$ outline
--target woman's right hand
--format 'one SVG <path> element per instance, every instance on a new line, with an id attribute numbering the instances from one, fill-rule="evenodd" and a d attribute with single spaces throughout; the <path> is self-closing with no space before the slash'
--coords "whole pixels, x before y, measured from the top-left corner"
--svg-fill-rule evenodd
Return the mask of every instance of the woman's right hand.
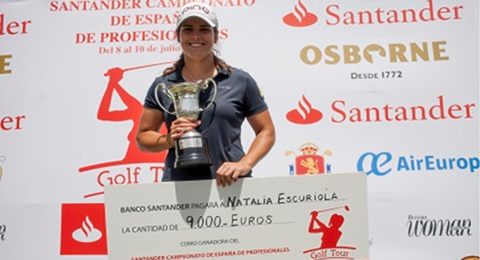
<path id="1" fill-rule="evenodd" d="M 173 121 L 170 127 L 170 137 L 174 140 L 178 140 L 183 134 L 196 128 L 201 123 L 199 120 L 195 121 L 188 119 L 184 117 L 180 117 Z"/>

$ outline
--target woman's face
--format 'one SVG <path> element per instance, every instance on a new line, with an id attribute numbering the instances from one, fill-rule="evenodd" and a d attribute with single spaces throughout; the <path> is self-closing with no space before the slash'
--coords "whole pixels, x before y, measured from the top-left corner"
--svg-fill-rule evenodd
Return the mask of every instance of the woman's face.
<path id="1" fill-rule="evenodd" d="M 191 59 L 195 60 L 199 60 L 203 59 L 208 56 L 213 52 L 213 48 L 218 39 L 216 34 L 214 33 L 214 29 L 208 25 L 205 21 L 200 18 L 193 17 L 184 21 L 181 26 L 179 32 L 179 40 L 185 56 Z"/>

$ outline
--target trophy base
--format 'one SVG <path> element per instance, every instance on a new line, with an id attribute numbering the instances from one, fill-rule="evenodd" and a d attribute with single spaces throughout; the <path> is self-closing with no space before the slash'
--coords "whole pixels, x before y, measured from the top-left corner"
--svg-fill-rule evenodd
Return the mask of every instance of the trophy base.
<path id="1" fill-rule="evenodd" d="M 186 168 L 207 167 L 212 165 L 212 160 L 208 156 L 208 152 L 206 146 L 206 142 L 198 132 L 194 131 L 190 131 L 185 134 L 180 139 L 176 141 L 176 158 L 174 166 L 176 168 Z"/>
<path id="2" fill-rule="evenodd" d="M 212 164 L 211 160 L 204 154 L 202 149 L 202 152 L 198 153 L 192 153 L 184 154 L 176 159 L 175 163 L 175 168 L 186 168 L 207 167 L 212 165 Z"/>

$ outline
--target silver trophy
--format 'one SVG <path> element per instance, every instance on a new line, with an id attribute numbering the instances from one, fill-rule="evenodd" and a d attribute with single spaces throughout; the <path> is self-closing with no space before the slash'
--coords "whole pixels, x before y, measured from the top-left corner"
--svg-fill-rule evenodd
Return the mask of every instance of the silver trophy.
<path id="1" fill-rule="evenodd" d="M 213 102 L 216 96 L 217 88 L 215 81 L 210 78 L 206 80 L 197 82 L 185 82 L 171 85 L 167 87 L 164 83 L 157 85 L 155 91 L 155 97 L 158 104 L 166 113 L 180 117 L 185 117 L 192 120 L 197 120 L 199 116 L 199 113 L 207 109 Z M 175 147 L 176 157 L 174 167 L 177 168 L 190 168 L 204 166 L 210 166 L 213 162 L 208 154 L 205 139 L 194 129 L 188 132 L 187 132 L 179 139 L 175 141 Z M 199 96 L 201 91 L 209 88 L 211 85 L 213 88 L 213 96 L 205 107 L 200 107 Z M 169 97 L 173 101 L 174 107 L 174 111 L 170 111 L 164 107 L 158 96 L 159 89 Z"/>

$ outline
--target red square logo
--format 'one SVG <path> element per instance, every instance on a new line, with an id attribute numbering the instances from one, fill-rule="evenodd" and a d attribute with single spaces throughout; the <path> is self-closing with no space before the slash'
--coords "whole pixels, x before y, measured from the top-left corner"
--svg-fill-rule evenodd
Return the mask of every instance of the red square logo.
<path id="1" fill-rule="evenodd" d="M 107 255 L 106 225 L 104 204 L 62 204 L 61 221 L 61 242 L 60 255 Z"/>

